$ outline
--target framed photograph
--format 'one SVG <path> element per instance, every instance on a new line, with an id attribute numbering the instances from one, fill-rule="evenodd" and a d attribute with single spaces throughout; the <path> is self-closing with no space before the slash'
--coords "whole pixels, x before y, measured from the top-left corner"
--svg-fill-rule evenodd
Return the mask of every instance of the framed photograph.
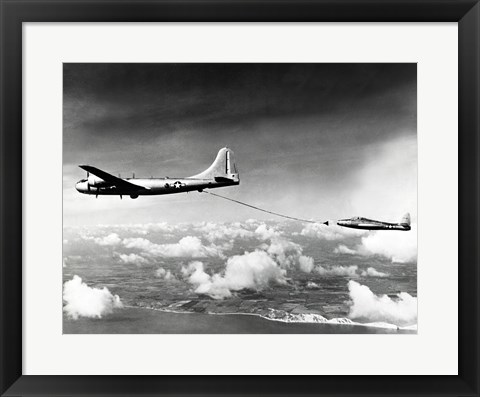
<path id="1" fill-rule="evenodd" d="M 2 91 L 1 256 L 2 395 L 86 395 L 287 394 L 478 395 L 478 268 L 479 6 L 477 1 L 388 2 L 187 2 L 71 1 L 26 3 L 1 0 L 2 25 L 1 64 Z"/>

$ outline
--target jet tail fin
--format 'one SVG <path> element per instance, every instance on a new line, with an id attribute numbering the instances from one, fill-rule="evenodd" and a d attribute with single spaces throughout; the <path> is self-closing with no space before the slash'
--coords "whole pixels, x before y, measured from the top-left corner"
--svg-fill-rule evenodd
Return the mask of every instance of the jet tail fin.
<path id="1" fill-rule="evenodd" d="M 214 161 L 209 168 L 202 172 L 198 174 L 191 177 L 191 178 L 202 179 L 214 179 L 217 181 L 228 181 L 239 182 L 239 176 L 234 159 L 234 154 L 232 150 L 226 147 L 221 149 L 220 149 Z"/>
<path id="2" fill-rule="evenodd" d="M 402 218 L 400 222 L 400 224 L 405 225 L 411 226 L 410 225 L 411 221 L 410 214 L 408 213 L 406 213 Z"/>

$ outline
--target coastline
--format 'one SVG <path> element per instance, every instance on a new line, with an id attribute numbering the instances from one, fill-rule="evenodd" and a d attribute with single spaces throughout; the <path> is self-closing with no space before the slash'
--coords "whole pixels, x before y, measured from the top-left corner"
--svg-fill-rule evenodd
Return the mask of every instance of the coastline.
<path id="1" fill-rule="evenodd" d="M 377 324 L 341 323 L 328 321 L 324 322 L 295 322 L 278 319 L 267 318 L 257 314 L 247 313 L 212 313 L 178 312 L 129 306 L 101 318 L 80 318 L 73 320 L 63 314 L 63 334 L 417 334 L 416 330 L 405 328 L 381 327 Z"/>

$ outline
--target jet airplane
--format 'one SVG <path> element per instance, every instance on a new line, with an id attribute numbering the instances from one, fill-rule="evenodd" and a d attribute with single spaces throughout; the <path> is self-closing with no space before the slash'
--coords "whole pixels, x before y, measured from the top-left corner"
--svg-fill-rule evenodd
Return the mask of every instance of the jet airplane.
<path id="1" fill-rule="evenodd" d="M 408 213 L 404 215 L 399 223 L 392 223 L 380 221 L 373 220 L 361 217 L 355 217 L 347 219 L 342 219 L 337 221 L 336 224 L 343 227 L 351 228 L 355 229 L 372 230 L 394 230 L 407 231 L 411 230 L 410 222 L 410 214 Z M 324 223 L 328 226 L 328 221 Z"/>
<path id="2" fill-rule="evenodd" d="M 132 199 L 136 199 L 141 195 L 159 195 L 179 193 L 193 191 L 203 191 L 203 189 L 207 189 L 223 187 L 235 185 L 239 185 L 240 181 L 239 174 L 236 167 L 233 156 L 233 151 L 227 147 L 220 149 L 215 160 L 209 168 L 202 172 L 191 177 L 177 178 L 163 177 L 165 178 L 120 178 L 89 165 L 78 166 L 87 172 L 87 177 L 77 182 L 75 187 L 78 192 L 91 195 L 119 195 L 121 199 L 123 195 L 129 195 Z"/>

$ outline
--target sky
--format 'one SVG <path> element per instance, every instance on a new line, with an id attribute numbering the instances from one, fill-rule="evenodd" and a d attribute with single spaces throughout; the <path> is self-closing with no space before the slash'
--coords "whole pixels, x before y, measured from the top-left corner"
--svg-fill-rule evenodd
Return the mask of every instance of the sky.
<path id="1" fill-rule="evenodd" d="M 359 216 L 388 221 L 399 221 L 403 213 L 410 212 L 415 222 L 417 207 L 417 64 L 70 64 L 64 65 L 63 140 L 63 169 L 64 225 L 129 224 L 162 222 L 243 221 L 250 218 L 274 219 L 268 215 L 201 193 L 194 192 L 172 195 L 131 198 L 84 196 L 75 190 L 75 182 L 86 176 L 78 164 L 90 164 L 116 175 L 143 177 L 184 177 L 196 174 L 209 166 L 221 147 L 227 146 L 234 151 L 241 182 L 239 186 L 215 189 L 214 192 L 286 215 L 323 221 Z"/>

